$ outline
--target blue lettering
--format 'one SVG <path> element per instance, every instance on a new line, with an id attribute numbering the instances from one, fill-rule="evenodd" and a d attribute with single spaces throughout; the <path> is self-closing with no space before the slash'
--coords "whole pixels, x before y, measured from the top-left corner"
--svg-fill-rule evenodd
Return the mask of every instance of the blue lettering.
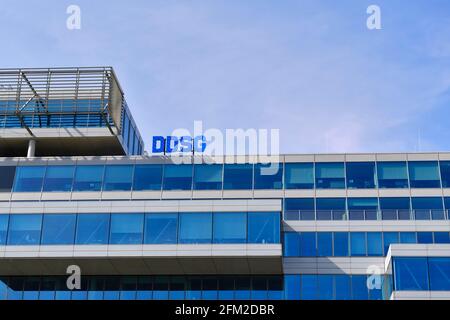
<path id="1" fill-rule="evenodd" d="M 166 152 L 169 153 L 170 153 L 178 151 L 178 145 L 179 141 L 178 137 L 172 136 L 168 136 L 166 142 Z M 172 143 L 173 141 L 173 145 Z"/>
<path id="2" fill-rule="evenodd" d="M 164 137 L 160 136 L 155 136 L 153 137 L 152 146 L 152 153 L 160 153 L 164 152 L 165 145 L 165 141 Z"/>

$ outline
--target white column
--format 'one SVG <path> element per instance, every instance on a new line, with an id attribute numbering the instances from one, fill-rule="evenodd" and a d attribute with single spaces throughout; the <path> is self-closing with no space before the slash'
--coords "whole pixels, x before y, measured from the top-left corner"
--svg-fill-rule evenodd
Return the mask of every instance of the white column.
<path id="1" fill-rule="evenodd" d="M 29 140 L 27 155 L 27 158 L 30 158 L 35 157 L 35 149 L 36 141 L 32 139 Z"/>

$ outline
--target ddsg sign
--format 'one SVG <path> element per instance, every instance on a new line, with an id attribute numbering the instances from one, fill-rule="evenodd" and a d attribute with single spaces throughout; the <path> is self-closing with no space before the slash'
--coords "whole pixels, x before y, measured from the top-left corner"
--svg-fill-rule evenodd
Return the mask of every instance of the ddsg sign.
<path id="1" fill-rule="evenodd" d="M 206 142 L 206 137 L 202 135 L 194 137 L 186 136 L 176 137 L 178 136 L 169 136 L 165 137 L 161 136 L 154 136 L 152 143 L 152 153 L 165 153 L 163 154 L 179 152 L 184 153 L 190 152 L 195 153 L 195 152 L 202 153 L 205 151 L 207 143 Z"/>

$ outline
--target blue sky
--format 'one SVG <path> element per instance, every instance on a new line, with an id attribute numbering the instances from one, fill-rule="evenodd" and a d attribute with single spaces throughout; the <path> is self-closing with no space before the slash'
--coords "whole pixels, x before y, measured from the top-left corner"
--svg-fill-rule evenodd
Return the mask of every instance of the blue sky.
<path id="1" fill-rule="evenodd" d="M 153 135 L 167 135 L 177 128 L 192 128 L 194 120 L 202 120 L 205 128 L 280 128 L 281 151 L 287 153 L 334 152 L 449 151 L 450 139 L 450 2 L 446 0 L 374 0 L 306 1 L 274 0 L 90 1 L 0 0 L 0 31 L 3 45 L 0 52 L 1 67 L 35 67 L 112 65 L 115 69 L 148 149 Z M 367 30 L 366 25 L 366 9 L 371 3 L 381 7 L 382 30 Z M 81 30 L 66 29 L 66 9 L 71 3 L 81 7 Z"/>

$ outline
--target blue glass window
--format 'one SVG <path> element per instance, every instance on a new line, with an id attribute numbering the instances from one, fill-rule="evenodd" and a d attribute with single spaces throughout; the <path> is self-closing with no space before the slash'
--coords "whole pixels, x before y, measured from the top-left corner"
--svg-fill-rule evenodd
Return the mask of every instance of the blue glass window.
<path id="1" fill-rule="evenodd" d="M 282 163 L 271 163 L 269 164 L 256 164 L 254 168 L 254 175 L 255 173 L 254 182 L 254 189 L 282 189 L 283 170 Z"/>
<path id="2" fill-rule="evenodd" d="M 316 189 L 345 189 L 345 180 L 344 163 L 315 163 L 315 169 Z"/>
<path id="3" fill-rule="evenodd" d="M 212 213 L 180 213 L 180 222 L 179 243 L 186 243 L 191 244 L 200 243 L 211 243 L 212 237 Z"/>
<path id="4" fill-rule="evenodd" d="M 314 232 L 302 232 L 300 236 L 300 244 L 301 256 L 306 257 L 313 257 L 317 256 L 316 247 L 316 233 Z"/>
<path id="5" fill-rule="evenodd" d="M 351 279 L 352 283 L 352 295 L 354 300 L 368 300 L 368 296 L 367 277 L 364 275 L 353 275 Z"/>
<path id="6" fill-rule="evenodd" d="M 247 213 L 215 213 L 213 217 L 213 227 L 214 243 L 246 243 L 247 223 Z"/>
<path id="7" fill-rule="evenodd" d="M 317 235 L 317 240 L 318 256 L 326 257 L 327 256 L 332 256 L 332 244 L 333 246 L 332 233 L 330 232 L 318 232 Z"/>
<path id="8" fill-rule="evenodd" d="M 440 179 L 438 165 L 438 161 L 413 161 L 408 163 L 409 169 L 410 182 L 411 188 L 440 188 Z"/>
<path id="9" fill-rule="evenodd" d="M 252 189 L 253 183 L 252 184 L 253 176 L 253 165 L 249 164 L 226 164 L 224 167 L 224 184 L 223 188 L 226 190 L 235 190 Z"/>
<path id="10" fill-rule="evenodd" d="M 398 220 L 396 219 L 405 220 L 410 220 L 410 198 L 403 197 L 405 198 L 379 198 L 380 203 L 380 207 L 383 220 Z"/>
<path id="11" fill-rule="evenodd" d="M 384 256 L 386 256 L 388 252 L 390 245 L 393 244 L 399 243 L 399 236 L 398 232 L 384 232 L 383 234 L 384 252 Z"/>
<path id="12" fill-rule="evenodd" d="M 378 198 L 348 198 L 347 203 L 348 201 L 349 219 L 352 220 L 377 220 L 378 202 Z"/>
<path id="13" fill-rule="evenodd" d="M 317 220 L 345 220 L 346 202 L 346 198 L 316 198 L 316 212 Z"/>
<path id="14" fill-rule="evenodd" d="M 431 232 L 418 232 L 417 235 L 417 243 L 422 244 L 433 244 L 433 233 Z"/>
<path id="15" fill-rule="evenodd" d="M 43 245 L 65 245 L 74 244 L 75 231 L 76 219 L 76 214 L 45 214 L 43 222 L 42 238 L 41 243 Z"/>
<path id="16" fill-rule="evenodd" d="M 76 244 L 83 245 L 101 245 L 108 244 L 108 239 L 110 219 L 110 214 L 79 214 L 78 216 L 76 234 Z"/>
<path id="17" fill-rule="evenodd" d="M 280 243 L 280 214 L 275 212 L 249 212 L 248 215 L 248 243 Z"/>
<path id="18" fill-rule="evenodd" d="M 141 244 L 143 237 L 144 214 L 135 213 L 137 214 L 124 213 L 126 214 L 112 214 L 111 217 L 110 244 Z"/>
<path id="19" fill-rule="evenodd" d="M 366 256 L 366 234 L 363 232 L 352 232 L 350 233 L 351 247 L 351 256 Z"/>
<path id="20" fill-rule="evenodd" d="M 412 207 L 414 211 L 416 221 L 417 220 L 431 220 L 429 219 L 437 220 L 441 220 L 445 219 L 443 207 L 443 202 L 441 197 L 412 197 Z"/>
<path id="21" fill-rule="evenodd" d="M 364 189 L 375 188 L 375 162 L 347 162 L 346 166 L 347 188 L 352 189 Z"/>
<path id="22" fill-rule="evenodd" d="M 17 170 L 14 185 L 14 192 L 41 192 L 42 188 L 43 180 L 46 168 L 47 167 L 41 166 L 24 166 L 22 167 L 17 167 Z"/>
<path id="23" fill-rule="evenodd" d="M 223 165 L 204 164 L 202 165 L 194 165 L 194 190 L 222 190 L 222 185 Z"/>
<path id="24" fill-rule="evenodd" d="M 439 244 L 450 243 L 450 236 L 449 232 L 434 232 L 434 243 L 435 243 Z"/>
<path id="25" fill-rule="evenodd" d="M 46 192 L 58 191 L 65 192 L 71 191 L 72 187 L 73 180 L 75 167 L 73 166 L 65 166 L 48 166 L 46 172 L 44 182 L 43 191 Z"/>
<path id="26" fill-rule="evenodd" d="M 73 191 L 100 191 L 101 189 L 104 170 L 104 166 L 100 165 L 78 165 L 76 168 L 74 182 L 73 187 Z"/>
<path id="27" fill-rule="evenodd" d="M 314 198 L 285 198 L 284 203 L 284 216 L 285 220 L 315 220 L 315 204 Z"/>
<path id="28" fill-rule="evenodd" d="M 300 298 L 300 275 L 286 275 L 284 276 L 285 282 L 285 299 L 288 300 L 299 300 Z"/>
<path id="29" fill-rule="evenodd" d="M 131 190 L 133 173 L 133 165 L 107 165 L 105 168 L 105 174 L 103 186 L 103 191 L 127 191 Z"/>
<path id="30" fill-rule="evenodd" d="M 394 258 L 393 266 L 395 289 L 399 291 L 406 290 L 410 291 L 425 290 L 429 290 L 428 279 L 428 271 L 427 258 L 420 258 L 398 257 Z"/>
<path id="31" fill-rule="evenodd" d="M 349 236 L 347 232 L 335 232 L 334 235 L 334 256 L 340 256 L 344 257 L 349 255 Z"/>
<path id="32" fill-rule="evenodd" d="M 445 290 L 447 291 L 450 290 L 450 258 L 446 257 L 429 257 L 428 260 L 429 271 L 430 283 L 430 290 L 434 291 Z"/>
<path id="33" fill-rule="evenodd" d="M 383 248 L 382 233 L 380 232 L 368 232 L 367 235 L 367 246 L 368 256 L 383 256 Z"/>
<path id="34" fill-rule="evenodd" d="M 406 162 L 377 162 L 377 168 L 378 182 L 379 188 L 409 188 L 408 181 L 408 176 Z"/>
<path id="35" fill-rule="evenodd" d="M 163 190 L 192 190 L 192 165 L 181 165 L 171 164 L 169 165 L 165 165 L 164 171 Z"/>
<path id="36" fill-rule="evenodd" d="M 10 216 L 8 239 L 8 245 L 39 245 L 41 233 L 42 215 L 38 214 L 14 214 Z"/>
<path id="37" fill-rule="evenodd" d="M 154 190 L 161 190 L 162 182 L 163 165 L 159 164 L 151 164 L 147 165 L 136 165 L 135 167 L 133 187 L 133 191 Z"/>
<path id="38" fill-rule="evenodd" d="M 4 245 L 6 244 L 6 240 L 8 228 L 9 215 L 5 214 L 1 214 L 3 215 L 0 215 L 0 245 Z"/>
<path id="39" fill-rule="evenodd" d="M 318 284 L 317 275 L 302 275 L 301 280 L 301 296 L 302 300 L 317 300 L 318 296 Z"/>
<path id="40" fill-rule="evenodd" d="M 321 300 L 332 300 L 334 295 L 334 280 L 332 275 L 319 275 L 318 278 L 318 289 L 319 295 L 318 299 Z"/>
<path id="41" fill-rule="evenodd" d="M 440 170 L 441 174 L 442 186 L 444 188 L 450 188 L 450 161 L 441 161 L 440 164 Z"/>
<path id="42" fill-rule="evenodd" d="M 15 173 L 16 169 L 16 167 L 12 166 L 0 166 L 0 177 L 3 177 L 0 181 L 0 192 L 11 192 L 14 180 Z"/>
<path id="43" fill-rule="evenodd" d="M 351 292 L 351 280 L 349 275 L 336 275 L 335 278 L 335 287 L 336 291 L 335 298 L 337 300 L 350 300 L 352 295 Z"/>
<path id="44" fill-rule="evenodd" d="M 145 233 L 145 244 L 175 244 L 177 241 L 177 236 L 178 214 L 174 213 L 152 213 L 150 214 L 146 214 Z"/>
<path id="45" fill-rule="evenodd" d="M 314 168 L 313 163 L 285 163 L 285 189 L 314 189 Z"/>
<path id="46" fill-rule="evenodd" d="M 417 236 L 415 232 L 400 232 L 400 243 L 417 243 Z"/>
<path id="47" fill-rule="evenodd" d="M 284 256 L 289 257 L 293 257 L 300 256 L 300 233 L 294 232 L 285 232 L 284 235 L 284 243 L 283 247 L 284 251 Z"/>

